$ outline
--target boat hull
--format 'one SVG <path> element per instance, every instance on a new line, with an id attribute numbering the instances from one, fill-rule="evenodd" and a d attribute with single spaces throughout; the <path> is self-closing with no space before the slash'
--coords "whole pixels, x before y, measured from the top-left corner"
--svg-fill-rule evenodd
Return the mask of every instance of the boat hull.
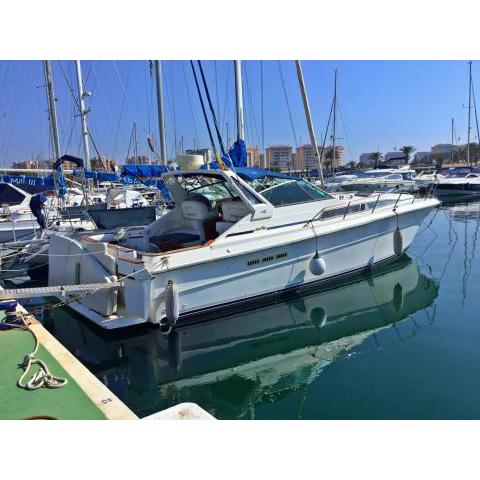
<path id="1" fill-rule="evenodd" d="M 171 279 L 176 286 L 179 294 L 180 314 L 177 324 L 188 324 L 213 318 L 244 309 L 253 308 L 291 296 L 300 295 L 325 288 L 338 280 L 372 268 L 398 258 L 399 254 L 395 252 L 394 237 L 397 226 L 397 216 L 384 219 L 318 237 L 318 251 L 326 266 L 325 272 L 321 275 L 311 273 L 310 264 L 316 249 L 315 238 L 246 254 L 156 274 L 151 284 L 151 298 L 155 299 L 164 292 L 166 283 Z M 421 223 L 430 210 L 416 210 L 398 217 L 398 226 L 402 240 L 402 253 L 408 249 Z M 153 300 L 150 312 L 151 321 L 158 320 L 158 308 Z"/>

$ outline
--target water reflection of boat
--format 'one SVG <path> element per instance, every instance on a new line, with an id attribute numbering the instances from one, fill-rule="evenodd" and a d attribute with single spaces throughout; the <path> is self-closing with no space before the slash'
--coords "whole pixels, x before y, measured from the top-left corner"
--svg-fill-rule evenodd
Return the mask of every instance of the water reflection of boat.
<path id="1" fill-rule="evenodd" d="M 237 418 L 248 414 L 258 401 L 272 401 L 287 392 L 307 386 L 340 354 L 363 342 L 369 335 L 430 305 L 437 296 L 438 286 L 435 281 L 418 272 L 417 265 L 404 255 L 398 262 L 382 268 L 369 277 L 363 276 L 328 291 L 197 325 L 180 328 L 167 338 L 157 330 L 148 329 L 140 331 L 135 337 L 122 338 L 117 335 L 106 335 L 86 322 L 74 321 L 70 311 L 57 312 L 44 320 L 58 338 L 78 356 L 118 395 L 139 413 L 143 415 L 181 401 L 195 401 L 216 415 L 229 418 Z"/>

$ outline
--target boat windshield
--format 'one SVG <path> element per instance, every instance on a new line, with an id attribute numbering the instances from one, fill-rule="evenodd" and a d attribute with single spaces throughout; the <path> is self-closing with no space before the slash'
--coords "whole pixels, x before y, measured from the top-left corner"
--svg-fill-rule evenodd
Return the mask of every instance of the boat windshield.
<path id="1" fill-rule="evenodd" d="M 281 182 L 277 182 L 277 184 L 259 192 L 275 207 L 331 199 L 332 197 L 328 194 L 310 183 L 303 180 L 297 180 L 275 179 L 278 180 L 284 180 Z"/>

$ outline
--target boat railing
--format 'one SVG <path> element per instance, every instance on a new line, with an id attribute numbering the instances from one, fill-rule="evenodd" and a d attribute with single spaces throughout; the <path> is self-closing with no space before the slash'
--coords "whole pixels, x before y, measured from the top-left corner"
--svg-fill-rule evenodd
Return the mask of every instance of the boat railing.
<path id="1" fill-rule="evenodd" d="M 347 205 L 325 207 L 314 216 L 311 221 L 322 221 L 329 220 L 333 218 L 341 217 L 344 221 L 348 216 L 369 211 L 372 215 L 377 208 L 384 207 L 392 204 L 392 211 L 395 212 L 402 197 L 404 195 L 409 192 L 400 191 L 396 200 L 392 199 L 387 199 L 381 200 L 382 195 L 392 195 L 392 192 L 383 192 L 378 194 L 375 200 L 371 199 L 350 200 Z M 417 198 L 417 194 L 415 194 L 412 199 L 411 203 L 415 202 Z"/>

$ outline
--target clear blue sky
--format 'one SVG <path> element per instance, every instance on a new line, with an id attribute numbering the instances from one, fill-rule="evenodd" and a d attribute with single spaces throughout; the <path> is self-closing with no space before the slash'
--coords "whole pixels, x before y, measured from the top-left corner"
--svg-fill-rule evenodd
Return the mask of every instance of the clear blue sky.
<path id="1" fill-rule="evenodd" d="M 377 150 L 387 152 L 406 144 L 413 145 L 419 151 L 428 150 L 433 143 L 450 142 L 450 120 L 454 117 L 460 143 L 466 140 L 468 69 L 467 61 L 303 61 L 303 68 L 318 142 L 320 142 L 327 122 L 333 91 L 333 72 L 337 67 L 339 109 L 337 135 L 345 146 L 345 160 L 358 160 L 359 153 Z M 85 86 L 93 95 L 87 101 L 90 128 L 102 155 L 123 161 L 127 154 L 132 125 L 136 121 L 139 154 L 147 153 L 146 133 L 158 140 L 154 76 L 149 75 L 149 61 L 82 61 Z M 37 156 L 47 157 L 50 146 L 42 63 L 38 61 L 0 61 L 0 165 Z M 164 61 L 163 67 L 168 149 L 170 158 L 175 154 L 175 136 L 179 150 L 182 137 L 184 148 L 191 148 L 195 137 L 201 146 L 208 147 L 208 137 L 194 85 L 189 63 L 184 61 Z M 76 92 L 74 61 L 53 61 L 53 68 L 62 153 L 82 156 L 79 120 L 65 76 Z M 265 108 L 265 144 L 288 143 L 295 147 L 294 134 L 291 127 L 277 61 L 264 61 Z M 227 121 L 231 142 L 235 134 L 233 61 L 204 61 L 204 66 L 209 85 L 225 141 L 227 136 Z M 244 97 L 247 144 L 257 145 L 261 143 L 260 61 L 244 61 Z M 308 134 L 293 61 L 282 61 L 281 65 L 298 143 L 308 143 Z M 473 63 L 474 86 L 480 84 L 480 64 Z M 472 114 L 472 140 L 477 140 L 474 119 Z"/>

